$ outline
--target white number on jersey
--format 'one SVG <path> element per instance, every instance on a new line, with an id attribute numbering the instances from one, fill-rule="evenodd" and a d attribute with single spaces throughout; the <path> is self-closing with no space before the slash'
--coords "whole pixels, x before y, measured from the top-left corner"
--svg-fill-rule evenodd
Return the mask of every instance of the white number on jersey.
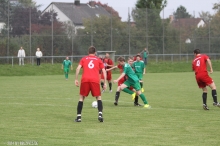
<path id="1" fill-rule="evenodd" d="M 93 68 L 94 68 L 93 60 L 91 60 L 88 65 L 88 68 L 92 69 Z"/>
<path id="2" fill-rule="evenodd" d="M 200 60 L 197 60 L 196 65 L 196 66 L 200 66 Z"/>

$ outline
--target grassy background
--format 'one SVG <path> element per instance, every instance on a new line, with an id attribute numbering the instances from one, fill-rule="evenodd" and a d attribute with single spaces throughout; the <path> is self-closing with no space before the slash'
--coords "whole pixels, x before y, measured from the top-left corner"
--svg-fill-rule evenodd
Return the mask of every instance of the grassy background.
<path id="1" fill-rule="evenodd" d="M 61 64 L 44 64 L 44 63 L 40 66 L 32 65 L 28 64 L 24 66 L 18 66 L 17 64 L 12 67 L 11 65 L 0 65 L 1 70 L 0 71 L 0 76 L 32 76 L 39 75 L 37 76 L 46 75 L 61 75 L 63 74 L 63 70 L 61 70 Z M 168 62 L 165 62 L 161 63 L 149 63 L 147 67 L 147 72 L 150 73 L 163 73 L 182 72 L 190 72 L 192 71 L 191 66 L 191 62 L 187 63 L 188 62 L 176 62 L 172 63 Z M 220 64 L 219 66 L 220 61 L 213 61 L 213 67 L 214 71 L 220 71 Z M 70 72 L 70 74 L 74 74 L 75 72 L 75 70 L 78 64 L 74 62 L 73 67 L 74 70 Z M 113 72 L 113 74 L 115 74 L 119 73 L 119 72 L 116 68 Z"/>
<path id="2" fill-rule="evenodd" d="M 219 125 L 220 121 L 219 116 L 220 109 L 212 106 L 212 99 L 209 89 L 208 99 L 209 111 L 203 111 L 202 106 L 201 90 L 197 86 L 195 81 L 193 72 L 187 72 L 183 73 L 147 73 L 144 77 L 145 94 L 153 109 L 148 110 L 141 107 L 134 107 L 131 98 L 128 94 L 122 93 L 117 107 L 113 106 L 114 99 L 115 83 L 113 86 L 113 93 L 106 92 L 102 95 L 104 107 L 103 116 L 104 114 L 104 123 L 99 123 L 97 119 L 97 109 L 90 107 L 94 99 L 90 96 L 85 100 L 82 115 L 82 122 L 78 123 L 72 122 L 76 116 L 76 110 L 79 88 L 75 87 L 73 82 L 74 76 L 70 74 L 70 78 L 67 82 L 62 75 L 26 76 L 14 76 L 8 77 L 4 76 L 0 76 L 0 85 L 1 89 L 0 104 L 0 145 L 6 145 L 10 142 L 21 142 L 36 141 L 38 145 L 47 146 L 76 145 L 91 146 L 97 145 L 104 146 L 131 146 L 135 145 L 140 146 L 144 146 L 148 145 L 155 146 L 194 146 L 219 145 L 219 133 L 220 129 Z M 220 72 L 215 72 L 211 75 L 216 82 L 218 88 L 220 86 Z M 25 66 L 20 68 L 26 70 L 32 71 Z M 113 79 L 117 78 L 120 74 L 114 74 Z M 57 65 L 57 70 L 61 70 L 59 65 Z M 35 66 L 33 68 L 41 69 Z M 140 98 L 138 102 L 142 103 Z"/>

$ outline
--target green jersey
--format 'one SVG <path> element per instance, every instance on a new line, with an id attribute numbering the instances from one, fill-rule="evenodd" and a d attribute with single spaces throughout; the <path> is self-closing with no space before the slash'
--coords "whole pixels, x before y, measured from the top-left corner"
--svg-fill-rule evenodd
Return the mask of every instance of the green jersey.
<path id="1" fill-rule="evenodd" d="M 147 58 L 148 57 L 148 53 L 145 51 L 144 50 L 143 57 L 143 58 Z"/>
<path id="2" fill-rule="evenodd" d="M 141 61 L 135 61 L 132 65 L 133 69 L 134 67 L 135 73 L 139 73 L 143 74 L 145 66 L 144 62 L 140 60 Z"/>
<path id="3" fill-rule="evenodd" d="M 123 73 L 125 73 L 127 75 L 129 83 L 130 82 L 139 82 L 139 80 L 137 76 L 130 65 L 127 63 L 125 63 L 124 68 L 122 69 L 124 69 Z"/>
<path id="4" fill-rule="evenodd" d="M 63 63 L 64 69 L 69 69 L 69 68 L 72 64 L 70 60 L 64 60 Z"/>

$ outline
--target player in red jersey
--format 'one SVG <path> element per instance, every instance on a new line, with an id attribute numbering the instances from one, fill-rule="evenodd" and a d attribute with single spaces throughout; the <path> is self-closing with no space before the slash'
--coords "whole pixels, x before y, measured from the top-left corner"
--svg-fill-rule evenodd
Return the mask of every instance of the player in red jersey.
<path id="1" fill-rule="evenodd" d="M 109 54 L 107 52 L 104 59 L 103 58 L 103 62 L 106 70 L 107 69 L 108 69 L 114 66 L 113 62 L 110 58 Z M 109 91 L 112 92 L 112 80 L 111 82 L 112 78 L 112 75 L 111 70 L 107 72 L 106 71 L 107 76 L 107 80 L 109 85 Z M 101 79 L 101 87 L 103 87 L 103 81 L 104 77 L 102 74 Z M 103 92 L 106 90 L 101 91 Z"/>
<path id="2" fill-rule="evenodd" d="M 205 110 L 209 110 L 209 109 L 206 102 L 207 100 L 207 90 L 206 86 L 208 86 L 210 87 L 212 91 L 213 103 L 214 106 L 220 107 L 220 105 L 217 100 L 217 97 L 216 86 L 214 82 L 210 76 L 208 75 L 207 68 L 207 63 L 210 69 L 210 73 L 214 73 L 213 72 L 212 64 L 208 56 L 204 54 L 201 54 L 199 49 L 195 49 L 194 51 L 194 55 L 195 57 L 193 61 L 192 62 L 192 68 L 195 73 L 196 80 L 199 87 L 200 88 L 202 88 L 203 92 L 202 96 L 203 100 L 203 109 Z"/>
<path id="3" fill-rule="evenodd" d="M 80 71 L 81 68 L 83 68 L 83 73 L 82 73 L 80 89 L 80 96 L 77 108 L 77 118 L 74 120 L 77 122 L 81 122 L 81 113 L 83 106 L 83 102 L 85 98 L 85 96 L 86 98 L 91 90 L 91 92 L 92 96 L 97 98 L 96 99 L 98 104 L 98 112 L 99 112 L 98 116 L 98 120 L 101 122 L 103 122 L 103 118 L 102 113 L 103 108 L 102 104 L 100 87 L 100 83 L 99 72 L 101 68 L 104 76 L 104 85 L 103 87 L 105 90 L 106 86 L 106 72 L 104 68 L 103 62 L 96 56 L 95 55 L 96 49 L 94 46 L 90 46 L 88 50 L 89 55 L 82 58 L 76 70 L 75 84 L 78 88 L 79 84 L 78 79 L 78 75 Z"/>

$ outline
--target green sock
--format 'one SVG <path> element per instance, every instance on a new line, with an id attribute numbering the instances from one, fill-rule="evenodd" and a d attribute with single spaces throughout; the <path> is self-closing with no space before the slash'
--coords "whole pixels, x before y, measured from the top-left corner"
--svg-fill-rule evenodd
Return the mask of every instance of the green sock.
<path id="1" fill-rule="evenodd" d="M 67 79 L 68 78 L 68 74 L 66 72 L 65 74 L 65 78 Z"/>
<path id="2" fill-rule="evenodd" d="M 139 95 L 144 103 L 144 104 L 148 104 L 148 102 L 146 98 L 143 94 L 141 94 Z"/>
<path id="3" fill-rule="evenodd" d="M 66 75 L 66 76 L 68 80 L 68 72 Z"/>
<path id="4" fill-rule="evenodd" d="M 123 91 L 127 93 L 133 95 L 131 94 L 135 93 L 127 88 L 125 88 L 121 91 Z"/>

